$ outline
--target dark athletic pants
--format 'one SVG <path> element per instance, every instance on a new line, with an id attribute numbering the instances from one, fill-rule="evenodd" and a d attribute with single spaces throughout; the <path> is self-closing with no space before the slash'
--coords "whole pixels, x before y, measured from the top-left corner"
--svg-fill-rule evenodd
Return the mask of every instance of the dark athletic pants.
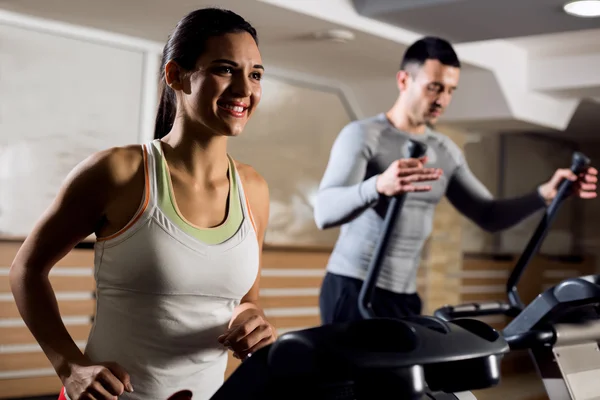
<path id="1" fill-rule="evenodd" d="M 363 281 L 358 279 L 338 275 L 327 272 L 323 281 L 319 299 L 322 324 L 349 322 L 362 319 L 358 307 L 358 299 Z M 422 310 L 422 303 L 420 297 L 417 293 L 411 294 L 399 294 L 376 287 L 372 304 L 375 313 L 378 317 L 399 318 L 420 315 Z"/>

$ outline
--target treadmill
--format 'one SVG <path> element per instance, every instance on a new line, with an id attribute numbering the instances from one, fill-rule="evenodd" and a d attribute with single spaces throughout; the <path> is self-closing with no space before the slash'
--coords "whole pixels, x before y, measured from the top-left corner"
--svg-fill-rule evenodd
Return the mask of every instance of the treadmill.
<path id="1" fill-rule="evenodd" d="M 476 399 L 470 390 L 489 388 L 498 384 L 500 377 L 500 361 L 511 348 L 499 333 L 488 325 L 475 319 L 464 319 L 448 322 L 429 316 L 400 319 L 378 318 L 373 311 L 371 304 L 379 271 L 393 222 L 403 204 L 404 196 L 390 198 L 383 229 L 360 294 L 359 307 L 362 317 L 359 321 L 325 325 L 283 334 L 272 344 L 262 348 L 243 361 L 210 400 L 250 399 L 263 400 L 285 399 L 290 400 L 385 400 L 389 399 L 428 400 Z M 405 156 L 418 157 L 425 153 L 426 146 L 418 142 L 408 141 Z"/>
<path id="2" fill-rule="evenodd" d="M 600 399 L 600 349 L 598 345 L 600 338 L 600 274 L 567 279 L 541 293 L 525 307 L 519 296 L 517 288 L 520 278 L 533 256 L 538 250 L 560 205 L 567 198 L 572 182 L 566 180 L 561 183 L 556 197 L 548 208 L 509 277 L 506 288 L 507 301 L 463 304 L 458 306 L 445 306 L 435 311 L 434 315 L 442 320 L 458 322 L 462 318 L 470 318 L 487 315 L 505 315 L 513 318 L 501 333 L 512 350 L 528 350 L 536 366 L 537 372 L 543 381 L 549 400 L 585 400 Z M 590 161 L 583 153 L 575 152 L 572 158 L 571 170 L 577 174 L 588 168 Z"/>

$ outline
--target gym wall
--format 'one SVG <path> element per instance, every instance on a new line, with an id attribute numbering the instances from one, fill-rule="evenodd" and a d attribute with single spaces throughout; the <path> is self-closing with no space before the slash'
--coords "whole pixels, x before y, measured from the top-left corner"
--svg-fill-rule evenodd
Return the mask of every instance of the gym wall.
<path id="1" fill-rule="evenodd" d="M 346 89 L 345 93 L 352 105 L 358 118 L 367 118 L 388 110 L 396 100 L 398 95 L 397 85 L 395 79 L 396 70 L 390 70 L 388 76 L 384 77 L 373 77 L 365 73 L 364 78 L 342 83 Z"/>
<path id="2" fill-rule="evenodd" d="M 0 23 L 1 49 L 0 70 L 0 235 L 19 237 L 26 235 L 40 215 L 51 202 L 63 180 L 72 168 L 92 153 L 109 147 L 139 142 L 146 133 L 146 97 L 151 97 L 151 90 L 144 81 L 148 64 L 147 49 L 129 44 L 122 44 L 55 31 L 47 32 L 47 27 L 35 25 L 23 26 L 22 21 Z"/>

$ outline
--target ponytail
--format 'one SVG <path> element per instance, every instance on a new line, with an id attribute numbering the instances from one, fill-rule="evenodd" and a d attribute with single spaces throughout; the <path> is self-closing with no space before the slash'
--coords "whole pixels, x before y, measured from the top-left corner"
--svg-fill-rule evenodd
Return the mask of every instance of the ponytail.
<path id="1" fill-rule="evenodd" d="M 163 78 L 160 82 L 159 86 L 160 98 L 155 124 L 154 139 L 160 139 L 170 132 L 173 126 L 176 112 L 175 98 L 175 94 L 172 89 L 168 86 Z"/>

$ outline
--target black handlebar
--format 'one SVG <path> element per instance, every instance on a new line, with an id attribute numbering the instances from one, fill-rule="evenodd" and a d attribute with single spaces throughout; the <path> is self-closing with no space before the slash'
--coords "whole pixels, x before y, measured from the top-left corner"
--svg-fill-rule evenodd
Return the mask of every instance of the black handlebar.
<path id="1" fill-rule="evenodd" d="M 476 317 L 494 315 L 505 315 L 514 316 L 518 311 L 505 302 L 487 302 L 481 303 L 464 304 L 457 306 L 445 306 L 435 311 L 434 316 L 445 321 L 449 321 L 464 318 Z M 520 350 L 529 349 L 540 346 L 553 345 L 556 339 L 556 333 L 552 330 L 534 330 L 504 337 L 511 350 Z"/>
<path id="2" fill-rule="evenodd" d="M 509 303 L 511 307 L 522 311 L 525 306 L 521 300 L 518 293 L 517 286 L 524 271 L 534 255 L 538 250 L 542 243 L 546 235 L 560 205 L 569 195 L 573 182 L 568 180 L 563 180 L 559 186 L 557 194 L 548 208 L 521 256 L 517 262 L 508 279 L 506 288 Z M 590 159 L 580 152 L 575 152 L 572 157 L 571 171 L 577 175 L 586 170 L 590 163 Z"/>
<path id="3" fill-rule="evenodd" d="M 367 319 L 377 318 L 372 308 L 372 301 L 383 258 L 386 252 L 393 225 L 399 212 L 403 205 L 406 194 L 391 197 L 384 220 L 382 232 L 369 265 L 366 278 L 359 293 L 358 306 L 362 318 Z M 427 148 L 426 144 L 412 140 L 408 140 L 405 152 L 405 158 L 420 158 L 426 154 Z"/>

